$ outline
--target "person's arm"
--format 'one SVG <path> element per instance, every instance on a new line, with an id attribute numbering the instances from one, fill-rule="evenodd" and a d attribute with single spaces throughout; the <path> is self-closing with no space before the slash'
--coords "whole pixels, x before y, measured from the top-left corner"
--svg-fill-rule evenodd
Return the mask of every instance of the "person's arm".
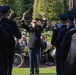
<path id="1" fill-rule="evenodd" d="M 23 23 L 22 24 L 23 28 L 25 28 L 29 33 L 30 31 L 29 25 L 28 27 L 25 22 Z"/>
<path id="2" fill-rule="evenodd" d="M 46 27 L 47 23 L 46 19 L 44 14 L 42 14 L 43 21 L 43 25 L 42 30 Z"/>
<path id="3" fill-rule="evenodd" d="M 60 31 L 58 35 L 58 36 L 55 42 L 55 47 L 59 48 L 60 44 L 62 40 L 61 41 L 62 37 L 61 38 L 62 33 Z"/>
<path id="4" fill-rule="evenodd" d="M 14 28 L 13 26 L 14 30 L 13 31 L 16 38 L 19 39 L 21 38 L 21 33 L 19 28 L 18 27 L 16 22 L 14 21 L 12 21 Z"/>
<path id="5" fill-rule="evenodd" d="M 63 50 L 67 50 L 65 49 L 69 50 L 71 39 L 71 38 L 70 34 L 66 33 L 61 44 L 60 43 L 60 48 Z"/>

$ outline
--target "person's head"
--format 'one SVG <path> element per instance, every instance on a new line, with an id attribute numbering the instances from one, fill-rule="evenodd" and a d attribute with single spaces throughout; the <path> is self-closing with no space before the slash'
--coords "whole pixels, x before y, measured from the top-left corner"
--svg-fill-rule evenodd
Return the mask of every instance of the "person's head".
<path id="1" fill-rule="evenodd" d="M 73 25 L 74 17 L 74 13 L 72 11 L 68 11 L 67 13 L 66 11 L 67 18 L 68 16 L 68 19 L 69 23 L 68 21 L 69 25 Z"/>
<path id="2" fill-rule="evenodd" d="M 37 20 L 35 19 L 33 19 L 31 23 L 34 28 L 37 24 Z"/>
<path id="3" fill-rule="evenodd" d="M 66 24 L 66 23 L 68 19 L 67 15 L 65 14 L 59 14 L 60 21 L 62 24 Z"/>
<path id="4" fill-rule="evenodd" d="M 10 13 L 10 6 L 2 6 L 2 16 L 8 16 Z"/>
<path id="5" fill-rule="evenodd" d="M 22 40 L 25 40 L 25 35 L 22 35 Z"/>

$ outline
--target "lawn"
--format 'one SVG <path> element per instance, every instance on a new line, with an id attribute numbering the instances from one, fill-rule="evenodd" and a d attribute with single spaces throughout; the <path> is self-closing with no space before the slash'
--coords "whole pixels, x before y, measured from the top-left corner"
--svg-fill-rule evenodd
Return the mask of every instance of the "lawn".
<path id="1" fill-rule="evenodd" d="M 40 68 L 40 75 L 56 75 L 56 71 L 55 67 L 51 67 L 53 68 Z M 29 68 L 14 68 L 13 70 L 13 74 L 11 75 L 29 75 Z"/>

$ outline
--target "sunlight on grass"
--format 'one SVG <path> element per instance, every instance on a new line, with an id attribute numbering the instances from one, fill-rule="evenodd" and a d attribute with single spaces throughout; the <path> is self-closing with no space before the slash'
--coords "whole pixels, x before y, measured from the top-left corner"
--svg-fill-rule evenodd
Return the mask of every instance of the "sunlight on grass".
<path id="1" fill-rule="evenodd" d="M 29 75 L 29 70 L 31 69 L 27 68 L 14 68 L 13 70 L 13 74 L 11 75 Z M 55 67 L 53 68 L 40 68 L 40 75 L 56 75 Z"/>

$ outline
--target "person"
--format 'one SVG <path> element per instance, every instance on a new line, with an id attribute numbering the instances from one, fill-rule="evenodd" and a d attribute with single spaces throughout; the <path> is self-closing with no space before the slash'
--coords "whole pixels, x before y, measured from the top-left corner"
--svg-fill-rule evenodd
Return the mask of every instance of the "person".
<path id="1" fill-rule="evenodd" d="M 55 65 L 55 51 L 56 51 L 54 46 L 51 45 L 50 47 L 44 54 L 46 62 L 45 65 Z"/>
<path id="2" fill-rule="evenodd" d="M 27 45 L 27 41 L 24 35 L 22 35 L 21 40 L 20 38 L 19 43 L 21 48 L 21 52 L 23 52 L 24 49 Z"/>
<path id="3" fill-rule="evenodd" d="M 5 71 L 4 62 L 3 60 L 5 58 L 3 52 L 4 50 L 4 49 L 1 44 L 4 43 L 6 43 L 7 42 L 9 38 L 9 34 L 8 33 L 4 28 L 2 25 L 3 25 L 1 21 L 2 12 L 2 8 L 0 6 L 0 36 L 1 34 L 0 39 L 0 73 L 1 75 L 5 75 Z M 5 53 L 7 51 L 7 47 L 5 45 L 6 50 L 5 48 Z M 4 57 L 4 58 L 3 58 L 3 57 Z"/>
<path id="4" fill-rule="evenodd" d="M 11 75 L 12 73 L 12 68 L 14 60 L 15 48 L 14 50 L 15 46 L 15 43 L 14 36 L 18 39 L 22 38 L 21 37 L 21 33 L 15 21 L 14 21 L 10 19 L 8 19 L 9 12 L 10 10 L 10 6 L 2 6 L 2 10 L 3 8 L 2 13 L 2 17 L 1 21 L 8 24 L 11 28 L 11 30 L 13 33 L 13 35 L 10 43 L 9 44 L 11 45 L 8 45 L 9 55 L 9 64 L 8 71 L 8 75 Z"/>
<path id="5" fill-rule="evenodd" d="M 52 28 L 51 26 L 52 31 L 57 28 L 59 28 L 56 22 L 54 21 L 51 22 Z"/>
<path id="6" fill-rule="evenodd" d="M 3 58 L 3 62 L 4 66 L 3 64 L 4 70 L 5 75 L 7 75 L 8 69 L 8 61 L 9 63 L 8 56 L 9 56 L 8 45 L 12 45 L 10 44 L 13 38 L 13 33 L 11 28 L 8 24 L 1 21 L 1 26 L 8 32 L 9 36 L 9 37 L 8 41 L 4 42 L 1 43 L 2 51 Z M 3 9 L 1 5 L 2 10 L 3 12 Z M 2 18 L 3 17 L 0 18 L 1 20 Z"/>
<path id="7" fill-rule="evenodd" d="M 27 32 L 26 29 L 24 29 L 21 34 L 27 36 Z"/>
<path id="8" fill-rule="evenodd" d="M 25 22 L 22 24 L 25 29 L 29 32 L 29 39 L 28 46 L 30 50 L 30 74 L 34 74 L 34 65 L 35 67 L 35 73 L 38 74 L 39 74 L 39 69 L 40 57 L 40 53 L 41 41 L 40 37 L 43 30 L 46 26 L 47 22 L 46 24 L 46 19 L 43 20 L 43 24 L 45 24 L 43 26 L 39 25 L 37 25 L 37 19 L 34 18 L 31 23 L 31 26 L 30 27 L 26 25 L 26 22 Z"/>
<path id="9" fill-rule="evenodd" d="M 15 38 L 15 52 L 19 53 L 20 55 L 21 51 L 21 48 L 19 43 L 19 39 Z"/>
<path id="10" fill-rule="evenodd" d="M 68 17 L 64 14 L 59 14 L 59 16 L 61 24 L 60 23 L 61 27 L 54 30 L 53 29 L 53 34 L 51 44 L 56 47 L 56 58 L 55 56 L 56 62 L 56 69 L 57 75 L 61 75 L 61 60 L 60 59 L 61 55 L 61 51 L 59 47 L 57 46 L 58 44 L 57 43 L 59 43 L 60 39 L 58 42 L 56 42 L 56 41 L 59 36 L 60 30 L 64 29 L 65 27 L 66 29 L 66 23 L 65 25 L 67 18 Z"/>
<path id="11" fill-rule="evenodd" d="M 61 50 L 61 55 L 62 57 L 62 52 L 64 52 L 60 49 L 60 45 L 63 39 L 63 37 L 64 37 L 66 32 L 75 27 L 73 26 L 75 25 L 69 24 L 68 27 L 67 24 L 68 16 L 65 14 L 67 17 L 67 18 L 64 24 L 67 26 L 67 27 L 68 28 L 61 29 L 59 33 L 58 38 L 57 38 L 55 46 Z M 64 73 L 64 69 L 65 59 L 63 58 L 61 58 L 61 74 L 63 75 Z"/>
<path id="12" fill-rule="evenodd" d="M 47 45 L 46 36 L 41 36 L 41 59 L 43 54 L 44 54 L 45 50 L 47 47 Z"/>
<path id="13" fill-rule="evenodd" d="M 24 13 L 23 13 L 21 21 L 25 21 L 26 12 Z"/>
<path id="14" fill-rule="evenodd" d="M 70 75 L 71 72 L 70 69 L 71 71 L 70 66 L 73 66 L 71 64 L 69 65 L 65 63 L 71 63 L 67 61 L 70 48 L 72 36 L 75 32 L 76 34 L 76 29 L 74 28 L 73 28 L 66 33 L 60 46 L 61 46 L 62 52 L 63 50 L 61 57 L 65 60 L 64 63 L 64 75 Z M 74 15 L 72 11 L 69 11 L 66 13 L 67 15 L 70 20 L 70 24 L 73 25 L 75 24 L 73 24 L 74 16 Z M 67 72 L 66 70 L 67 68 Z M 65 48 L 65 49 L 64 50 L 64 48 Z"/>
<path id="15" fill-rule="evenodd" d="M 50 30 L 50 25 L 47 25 L 46 27 L 46 31 L 45 29 L 47 35 L 49 36 Z"/>

